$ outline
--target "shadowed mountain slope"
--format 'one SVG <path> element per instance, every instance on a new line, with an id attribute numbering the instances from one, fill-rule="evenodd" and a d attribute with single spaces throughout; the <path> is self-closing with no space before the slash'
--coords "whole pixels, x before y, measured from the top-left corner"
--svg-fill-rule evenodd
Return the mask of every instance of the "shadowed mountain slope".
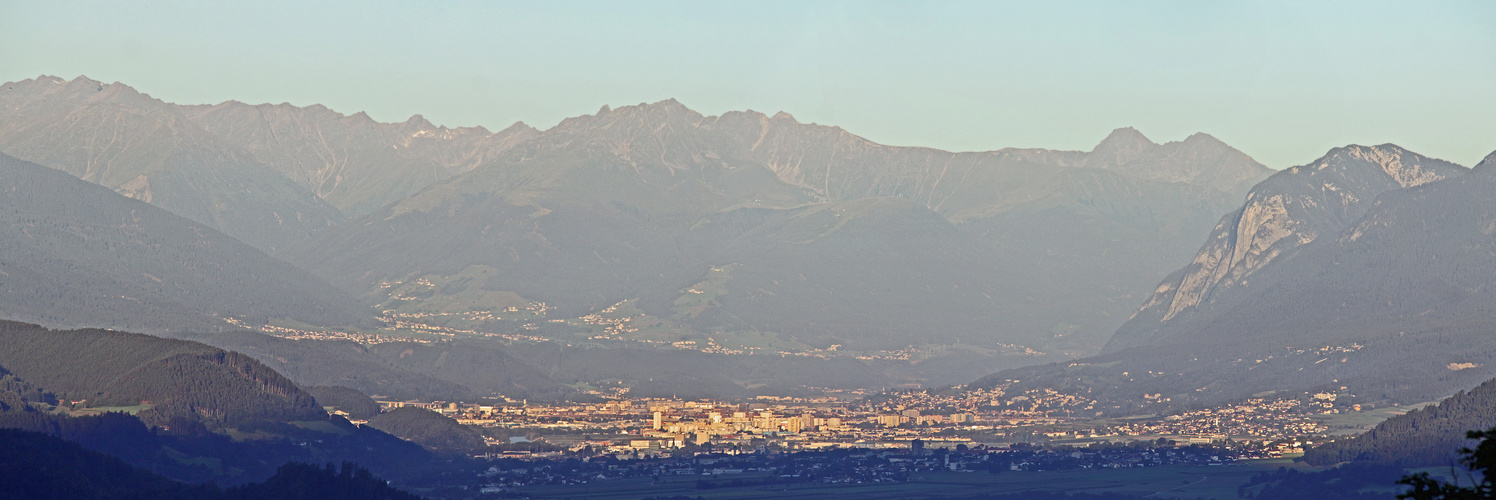
<path id="1" fill-rule="evenodd" d="M 154 332 L 189 329 L 218 330 L 227 326 L 221 318 L 235 317 L 262 322 L 277 318 L 291 318 L 312 324 L 345 325 L 371 322 L 367 307 L 302 271 L 209 228 L 54 170 L 0 154 L 0 255 L 0 312 L 5 318 L 65 327 L 101 327 Z"/>

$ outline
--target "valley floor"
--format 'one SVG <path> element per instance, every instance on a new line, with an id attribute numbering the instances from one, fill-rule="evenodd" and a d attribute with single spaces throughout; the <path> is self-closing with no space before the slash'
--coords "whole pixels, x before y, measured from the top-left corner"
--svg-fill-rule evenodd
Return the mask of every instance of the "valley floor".
<path id="1" fill-rule="evenodd" d="M 1110 492 L 1168 498 L 1239 499 L 1238 488 L 1255 475 L 1283 467 L 1313 469 L 1289 458 L 1245 461 L 1232 465 L 1216 466 L 1178 465 L 1125 469 L 1094 469 L 1051 471 L 1015 471 L 993 474 L 982 472 L 931 472 L 912 475 L 909 481 L 865 484 L 798 483 L 736 486 L 697 487 L 702 478 L 693 476 L 665 476 L 658 480 L 639 478 L 597 481 L 579 485 L 523 487 L 512 492 L 535 498 L 567 498 L 613 500 L 676 496 L 715 499 L 766 498 L 857 498 L 880 499 L 929 498 L 966 498 L 976 496 L 1014 494 L 1027 492 L 1082 493 Z M 744 474 L 742 478 L 746 482 L 768 476 Z"/>

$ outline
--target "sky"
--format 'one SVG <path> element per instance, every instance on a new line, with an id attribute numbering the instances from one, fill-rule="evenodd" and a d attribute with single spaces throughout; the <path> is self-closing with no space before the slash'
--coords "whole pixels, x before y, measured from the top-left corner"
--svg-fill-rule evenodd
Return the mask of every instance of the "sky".
<path id="1" fill-rule="evenodd" d="M 44 74 L 124 83 L 168 102 L 195 104 L 225 102 L 320 104 L 349 115 L 362 110 L 379 121 L 403 121 L 417 112 L 437 124 L 501 129 L 518 120 L 543 129 L 607 105 L 615 107 L 673 98 L 706 115 L 746 109 L 790 113 L 801 121 L 834 125 L 879 143 L 967 151 L 1017 147 L 1088 150 L 1115 128 L 1132 125 L 1156 142 L 1180 140 L 1197 131 L 1212 134 L 1275 169 L 1306 164 L 1338 145 L 1391 143 L 1470 167 L 1496 148 L 1496 2 L 1197 2 L 496 2 L 215 2 L 95 2 L 0 0 L 0 81 L 18 81 Z"/>

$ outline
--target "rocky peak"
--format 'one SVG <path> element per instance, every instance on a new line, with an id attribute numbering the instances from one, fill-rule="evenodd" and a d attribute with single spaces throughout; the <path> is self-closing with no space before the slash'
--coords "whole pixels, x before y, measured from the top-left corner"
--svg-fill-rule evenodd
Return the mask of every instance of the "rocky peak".
<path id="1" fill-rule="evenodd" d="M 1351 145 L 1333 150 L 1314 165 L 1316 170 L 1353 165 L 1358 163 L 1374 165 L 1402 187 L 1413 187 L 1445 178 L 1463 169 L 1456 165 L 1422 156 L 1392 144 L 1384 144 L 1376 146 Z"/>
<path id="2" fill-rule="evenodd" d="M 406 127 L 421 130 L 438 128 L 420 114 L 414 114 L 402 124 Z"/>
<path id="3" fill-rule="evenodd" d="M 1231 147 L 1213 136 L 1203 132 L 1196 132 L 1188 137 L 1182 142 L 1193 147 L 1214 148 L 1225 148 L 1230 149 Z"/>
<path id="4" fill-rule="evenodd" d="M 1251 189 L 1242 208 L 1222 219 L 1193 261 L 1160 284 L 1154 294 L 1112 340 L 1107 349 L 1112 350 L 1146 344 L 1172 321 L 1189 315 L 1225 294 L 1247 286 L 1252 277 L 1282 256 L 1327 235 L 1339 234 L 1360 218 L 1381 194 L 1461 174 L 1466 170 L 1458 165 L 1424 157 L 1391 144 L 1373 147 L 1351 145 L 1333 150 L 1315 162 L 1278 172 Z"/>
<path id="5" fill-rule="evenodd" d="M 1099 167 L 1121 165 L 1129 162 L 1139 157 L 1157 145 L 1135 129 L 1131 127 L 1122 127 L 1114 130 L 1092 150 L 1087 161 L 1088 166 Z"/>
<path id="6" fill-rule="evenodd" d="M 496 133 L 502 135 L 507 135 L 525 133 L 538 133 L 538 130 L 522 121 L 516 121 L 515 123 L 506 128 Z"/>

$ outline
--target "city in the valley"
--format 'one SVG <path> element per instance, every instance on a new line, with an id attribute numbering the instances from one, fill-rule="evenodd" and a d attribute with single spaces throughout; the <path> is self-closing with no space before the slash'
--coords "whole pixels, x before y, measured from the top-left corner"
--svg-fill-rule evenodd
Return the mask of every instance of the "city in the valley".
<path id="1" fill-rule="evenodd" d="M 1048 389 L 1008 395 L 1000 388 L 964 391 L 959 387 L 939 393 L 924 390 L 863 394 L 840 394 L 806 398 L 764 397 L 743 401 L 619 398 L 587 403 L 539 403 L 501 399 L 472 402 L 378 401 L 385 410 L 406 406 L 424 407 L 479 429 L 502 429 L 507 439 L 488 438 L 490 445 L 508 449 L 503 456 L 534 458 L 601 456 L 629 459 L 704 453 L 745 454 L 759 452 L 819 451 L 840 449 L 907 450 L 917 445 L 926 449 L 1013 449 L 1014 445 L 1081 446 L 1136 443 L 1171 446 L 1200 444 L 1230 447 L 1232 459 L 1277 457 L 1298 452 L 1317 439 L 1349 429 L 1346 416 L 1376 413 L 1329 393 L 1307 394 L 1303 400 L 1290 398 L 1254 398 L 1235 403 L 1169 414 L 1118 418 L 1078 417 L 1095 403 Z M 1100 464 L 1111 467 L 1147 466 L 1146 459 Z"/>
<path id="2" fill-rule="evenodd" d="M 805 398 L 767 397 L 736 401 L 612 397 L 589 403 L 542 403 L 496 398 L 479 402 L 378 401 L 385 411 L 404 406 L 425 407 L 480 431 L 489 446 L 478 458 L 494 459 L 494 466 L 479 479 L 490 492 L 546 487 L 578 487 L 596 481 L 692 476 L 709 487 L 715 483 L 902 483 L 922 474 L 939 473 L 1229 466 L 1254 462 L 1276 463 L 1329 436 L 1354 432 L 1408 408 L 1362 408 L 1351 395 L 1322 392 L 1292 397 L 1253 398 L 1229 404 L 1165 414 L 1119 418 L 1094 417 L 1094 401 L 1045 389 L 1009 393 L 1009 386 L 988 389 L 908 390 L 893 392 L 841 393 Z"/>

